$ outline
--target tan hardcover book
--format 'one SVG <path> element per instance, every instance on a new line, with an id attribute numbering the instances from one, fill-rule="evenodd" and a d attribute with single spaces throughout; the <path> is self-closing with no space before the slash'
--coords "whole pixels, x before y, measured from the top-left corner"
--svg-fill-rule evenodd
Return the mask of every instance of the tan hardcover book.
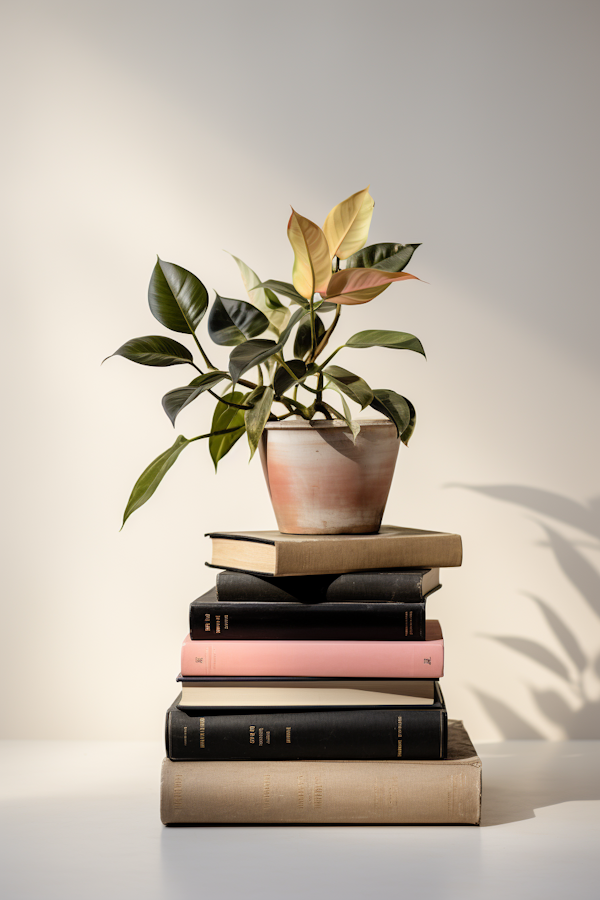
<path id="1" fill-rule="evenodd" d="M 358 761 L 189 761 L 175 762 L 165 759 L 162 764 L 161 787 L 161 821 L 168 824 L 479 824 L 481 804 L 481 763 L 461 721 L 451 720 L 449 724 L 448 759 L 427 761 L 388 760 Z"/>
<path id="2" fill-rule="evenodd" d="M 332 574 L 374 569 L 397 568 L 431 568 L 460 566 L 462 561 L 462 541 L 458 534 L 447 533 L 384 525 L 377 534 L 355 535 L 302 535 L 284 534 L 277 531 L 210 533 L 212 541 L 212 566 L 274 576 L 286 576 Z"/>

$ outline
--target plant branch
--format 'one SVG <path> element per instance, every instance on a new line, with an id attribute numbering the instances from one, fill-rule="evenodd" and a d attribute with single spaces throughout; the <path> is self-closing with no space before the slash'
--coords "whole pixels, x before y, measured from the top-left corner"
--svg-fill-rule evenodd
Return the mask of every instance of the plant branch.
<path id="1" fill-rule="evenodd" d="M 205 353 L 195 333 L 192 331 L 192 336 L 204 360 L 206 366 L 210 369 L 217 369 L 212 364 Z"/>
<path id="2" fill-rule="evenodd" d="M 309 300 L 310 308 L 311 341 L 311 356 L 315 352 L 317 343 L 316 338 L 316 322 L 314 304 L 314 297 Z"/>
<path id="3" fill-rule="evenodd" d="M 341 314 L 341 304 L 338 304 L 334 318 L 332 323 L 323 336 L 315 351 L 308 357 L 308 362 L 314 362 L 317 357 L 324 349 L 337 325 Z"/>
<path id="4" fill-rule="evenodd" d="M 304 408 L 300 403 L 294 402 L 291 398 L 281 397 L 279 401 L 289 410 L 291 414 L 299 415 L 303 418 L 309 420 L 311 419 L 311 416 L 304 413 Z"/>
<path id="5" fill-rule="evenodd" d="M 288 373 L 294 380 L 296 382 L 298 382 L 298 377 L 285 362 L 280 354 L 276 354 L 274 358 Z M 302 382 L 302 387 L 308 391 L 317 394 L 316 390 L 308 386 Z"/>
<path id="6" fill-rule="evenodd" d="M 197 436 L 188 440 L 190 443 L 202 439 L 209 438 L 213 436 L 217 436 L 225 434 L 233 433 L 241 430 L 245 430 L 245 426 L 237 426 L 239 427 L 221 430 Z"/>
<path id="7" fill-rule="evenodd" d="M 214 398 L 220 402 L 228 406 L 244 410 L 253 408 L 251 406 L 240 404 L 227 400 L 220 396 L 210 389 L 208 389 L 208 393 Z"/>
<path id="8" fill-rule="evenodd" d="M 342 345 L 336 349 L 323 363 L 321 363 L 319 367 L 319 371 L 322 371 L 324 368 L 333 358 L 340 350 L 344 348 L 345 345 Z"/>

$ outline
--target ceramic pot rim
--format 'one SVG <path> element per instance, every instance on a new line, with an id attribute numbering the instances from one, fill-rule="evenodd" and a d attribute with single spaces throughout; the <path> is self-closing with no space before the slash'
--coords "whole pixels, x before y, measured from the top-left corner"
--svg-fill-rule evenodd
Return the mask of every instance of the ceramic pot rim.
<path id="1" fill-rule="evenodd" d="M 300 419 L 267 422 L 265 426 L 266 430 L 300 429 L 305 430 L 309 428 L 323 430 L 338 428 L 344 428 L 349 430 L 347 423 L 342 420 L 336 420 L 318 419 L 306 420 Z M 388 419 L 359 419 L 355 420 L 362 428 L 366 426 L 385 426 L 390 427 L 396 430 L 396 426 Z"/>

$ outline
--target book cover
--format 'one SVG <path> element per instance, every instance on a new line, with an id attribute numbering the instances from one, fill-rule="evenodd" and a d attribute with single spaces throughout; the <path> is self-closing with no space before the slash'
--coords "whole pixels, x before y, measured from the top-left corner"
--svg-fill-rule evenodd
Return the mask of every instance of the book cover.
<path id="1" fill-rule="evenodd" d="M 443 674 L 444 647 L 441 629 L 438 620 L 428 620 L 426 624 L 426 639 L 422 641 L 259 641 L 222 641 L 192 640 L 189 635 L 184 639 L 181 655 L 181 675 L 294 675 L 367 678 L 440 678 Z"/>
<path id="2" fill-rule="evenodd" d="M 333 759 L 442 759 L 446 753 L 447 737 L 447 714 L 444 706 L 400 706 L 381 708 L 275 709 L 222 713 L 192 712 L 178 708 L 178 697 L 166 713 L 166 753 L 171 760 L 210 760 L 233 759 L 262 760 Z"/>
<path id="3" fill-rule="evenodd" d="M 228 601 L 218 600 L 214 588 L 191 603 L 189 615 L 191 640 L 288 640 L 423 640 L 425 636 L 425 601 L 409 603 L 377 602 L 360 603 L 306 602 L 251 602 L 246 600 Z"/>
<path id="4" fill-rule="evenodd" d="M 440 587 L 439 568 L 395 569 L 378 569 L 338 574 L 289 576 L 285 577 L 269 576 L 229 570 L 221 571 L 216 575 L 216 597 L 219 602 L 287 602 L 292 601 L 313 603 L 328 602 L 342 603 L 347 602 L 421 602 L 429 594 Z"/>
<path id="5" fill-rule="evenodd" d="M 461 722 L 449 721 L 448 752 L 445 760 L 288 760 L 164 761 L 161 776 L 161 820 L 166 824 L 479 824 L 481 805 L 481 762 Z"/>
<path id="6" fill-rule="evenodd" d="M 283 534 L 277 531 L 210 533 L 212 541 L 212 559 L 210 565 L 215 567 L 276 576 L 290 576 L 345 573 L 372 569 L 459 566 L 462 561 L 462 544 L 460 535 L 394 526 L 383 525 L 377 534 L 307 535 Z"/>

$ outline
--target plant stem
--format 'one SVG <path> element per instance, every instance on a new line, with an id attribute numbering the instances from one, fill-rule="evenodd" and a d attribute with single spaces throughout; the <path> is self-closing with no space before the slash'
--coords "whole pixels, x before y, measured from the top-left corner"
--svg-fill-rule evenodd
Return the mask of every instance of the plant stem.
<path id="1" fill-rule="evenodd" d="M 283 359 L 283 358 L 280 354 L 276 354 L 274 357 L 278 363 L 282 366 L 295 381 L 297 381 L 298 377 L 290 368 Z M 308 386 L 304 383 L 302 383 L 302 387 L 308 391 L 317 394 L 316 390 Z"/>
<path id="2" fill-rule="evenodd" d="M 217 369 L 212 364 L 205 353 L 195 333 L 192 331 L 192 336 L 204 360 L 206 366 L 210 369 Z"/>
<path id="3" fill-rule="evenodd" d="M 258 386 L 263 386 L 264 382 L 263 378 L 263 374 L 261 365 L 260 364 L 257 366 L 258 374 Z"/>
<path id="4" fill-rule="evenodd" d="M 316 325 L 314 303 L 314 297 L 309 300 L 310 308 L 311 339 L 311 358 L 316 349 Z"/>
<path id="5" fill-rule="evenodd" d="M 245 426 L 237 426 L 239 427 L 221 430 L 197 436 L 189 440 L 189 442 L 193 442 L 202 439 L 209 438 L 212 436 L 217 436 L 225 434 L 233 433 L 245 429 Z"/>
<path id="6" fill-rule="evenodd" d="M 241 405 L 231 401 L 225 399 L 209 389 L 207 392 L 217 400 L 226 405 L 232 407 L 245 410 L 253 407 L 246 405 Z"/>
<path id="7" fill-rule="evenodd" d="M 323 370 L 324 368 L 339 351 L 344 348 L 345 345 L 342 345 L 336 349 L 320 366 L 320 370 Z"/>
<path id="8" fill-rule="evenodd" d="M 333 322 L 323 336 L 314 353 L 309 356 L 308 362 L 314 362 L 317 357 L 323 350 L 327 344 L 339 320 L 341 313 L 341 304 L 338 304 Z"/>
<path id="9" fill-rule="evenodd" d="M 291 398 L 281 397 L 279 401 L 289 410 L 291 414 L 298 414 L 302 416 L 302 418 L 309 420 L 312 418 L 304 414 L 303 409 L 299 403 L 295 403 Z"/>

